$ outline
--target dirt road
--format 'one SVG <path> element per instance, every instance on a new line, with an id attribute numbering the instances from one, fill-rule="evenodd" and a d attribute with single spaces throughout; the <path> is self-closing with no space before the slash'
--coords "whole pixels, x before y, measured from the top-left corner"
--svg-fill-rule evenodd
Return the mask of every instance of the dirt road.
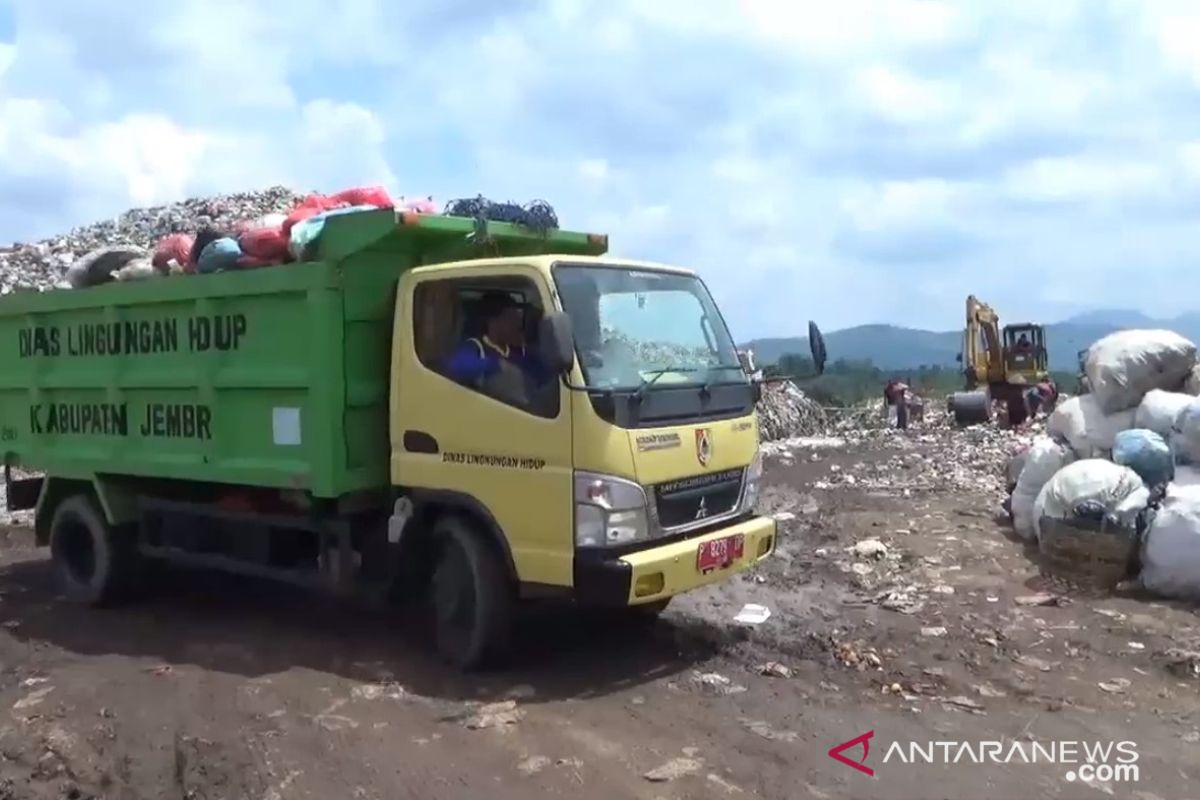
<path id="1" fill-rule="evenodd" d="M 929 488 L 917 471 L 896 467 L 936 447 L 915 434 L 771 459 L 765 509 L 782 515 L 784 535 L 779 555 L 754 575 L 680 601 L 648 632 L 584 625 L 572 614 L 538 614 L 522 621 L 520 659 L 505 673 L 463 679 L 439 666 L 417 634 L 388 612 L 330 604 L 317 597 L 218 575 L 172 571 L 151 603 L 103 612 L 74 609 L 58 599 L 45 553 L 31 548 L 24 529 L 0 534 L 0 800 L 53 798 L 264 798 L 612 798 L 1083 798 L 1111 796 L 1171 800 L 1199 796 L 1200 704 L 1195 664 L 1171 649 L 1200 649 L 1196 614 L 1136 597 L 1061 596 L 994 518 L 996 493 Z M 1133 742 L 1139 779 L 1080 780 L 1073 763 L 1024 763 L 1011 749 L 1058 743 Z M 829 748 L 869 732 L 868 774 L 828 757 Z M 953 741 L 949 763 L 903 763 L 893 747 Z M 998 742 L 1010 763 L 974 763 L 956 743 Z M 746 601 L 766 604 L 774 614 L 755 629 L 731 621 Z M 851 762 L 863 759 L 857 746 L 844 752 Z"/>

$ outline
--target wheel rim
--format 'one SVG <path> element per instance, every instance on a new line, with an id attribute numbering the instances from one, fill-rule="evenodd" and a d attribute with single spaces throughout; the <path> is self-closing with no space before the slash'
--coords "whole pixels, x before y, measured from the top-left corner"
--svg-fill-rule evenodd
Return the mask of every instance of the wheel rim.
<path id="1" fill-rule="evenodd" d="M 469 641 L 474 629 L 477 604 L 473 582 L 465 557 L 458 546 L 452 542 L 447 544 L 441 563 L 434 577 L 433 595 L 438 634 L 441 644 L 457 654 L 461 654 Z"/>
<path id="2" fill-rule="evenodd" d="M 95 575 L 96 565 L 95 547 L 91 533 L 87 526 L 80 522 L 72 520 L 63 524 L 59 534 L 58 549 L 61 561 L 71 579 L 81 584 L 90 584 Z"/>

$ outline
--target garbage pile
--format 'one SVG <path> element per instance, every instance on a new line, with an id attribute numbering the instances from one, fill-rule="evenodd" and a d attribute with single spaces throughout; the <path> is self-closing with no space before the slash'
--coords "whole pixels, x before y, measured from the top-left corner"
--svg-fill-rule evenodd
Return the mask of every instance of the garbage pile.
<path id="1" fill-rule="evenodd" d="M 34 243 L 18 243 L 8 247 L 0 246 L 0 295 L 19 291 L 44 291 L 63 286 L 66 269 L 88 254 L 105 247 L 135 248 L 139 253 L 151 253 L 159 241 L 170 234 L 194 232 L 205 228 L 230 229 L 242 220 L 255 219 L 274 213 L 284 213 L 303 199 L 303 195 L 285 187 L 275 186 L 264 190 L 189 200 L 168 205 L 129 210 L 112 219 L 77 228 L 65 234 Z"/>
<path id="2" fill-rule="evenodd" d="M 56 288 L 83 288 L 116 281 L 134 281 L 170 275 L 217 272 L 278 265 L 312 259 L 326 220 L 334 216 L 381 209 L 394 209 L 425 214 L 439 213 L 432 198 L 395 202 L 383 186 L 349 188 L 330 195 L 314 193 L 303 195 L 281 186 L 261 191 L 190 200 L 167 206 L 131 210 L 111 220 L 73 230 L 69 234 L 32 244 L 20 244 L 0 249 L 0 295 L 20 291 L 44 291 Z M 496 203 L 481 197 L 451 201 L 443 213 L 519 224 L 543 232 L 559 225 L 552 206 L 540 200 L 523 206 L 513 203 Z"/>
<path id="3" fill-rule="evenodd" d="M 1090 392 L 1061 403 L 1047 419 L 1046 432 L 1008 464 L 1009 507 L 1015 531 L 1024 539 L 1037 543 L 1044 564 L 1050 572 L 1070 574 L 1107 589 L 1136 574 L 1143 587 L 1168 597 L 1200 597 L 1200 399 L 1193 390 L 1200 387 L 1196 345 L 1176 333 L 1162 330 L 1126 330 L 1103 337 L 1090 347 L 1083 362 Z"/>
<path id="4" fill-rule="evenodd" d="M 783 440 L 794 437 L 815 435 L 829 429 L 829 420 L 819 403 L 810 398 L 790 380 L 764 383 L 762 398 L 757 407 L 760 440 L 766 442 Z"/>

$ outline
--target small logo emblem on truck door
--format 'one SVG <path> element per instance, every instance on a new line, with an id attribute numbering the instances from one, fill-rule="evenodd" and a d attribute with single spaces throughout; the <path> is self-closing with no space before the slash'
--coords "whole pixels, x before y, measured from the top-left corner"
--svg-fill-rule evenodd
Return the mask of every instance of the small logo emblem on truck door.
<path id="1" fill-rule="evenodd" d="M 700 428 L 695 431 L 696 453 L 699 463 L 703 466 L 707 466 L 711 458 L 712 454 L 711 431 L 707 428 Z"/>

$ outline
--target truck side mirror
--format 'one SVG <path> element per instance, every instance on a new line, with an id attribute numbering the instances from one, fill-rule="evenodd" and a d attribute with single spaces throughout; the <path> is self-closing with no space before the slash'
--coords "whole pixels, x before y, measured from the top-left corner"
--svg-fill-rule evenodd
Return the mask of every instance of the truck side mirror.
<path id="1" fill-rule="evenodd" d="M 568 314 L 561 312 L 552 312 L 543 317 L 539 325 L 539 342 L 540 354 L 544 365 L 555 374 L 565 373 L 573 366 L 575 358 L 575 345 L 571 320 Z"/>

